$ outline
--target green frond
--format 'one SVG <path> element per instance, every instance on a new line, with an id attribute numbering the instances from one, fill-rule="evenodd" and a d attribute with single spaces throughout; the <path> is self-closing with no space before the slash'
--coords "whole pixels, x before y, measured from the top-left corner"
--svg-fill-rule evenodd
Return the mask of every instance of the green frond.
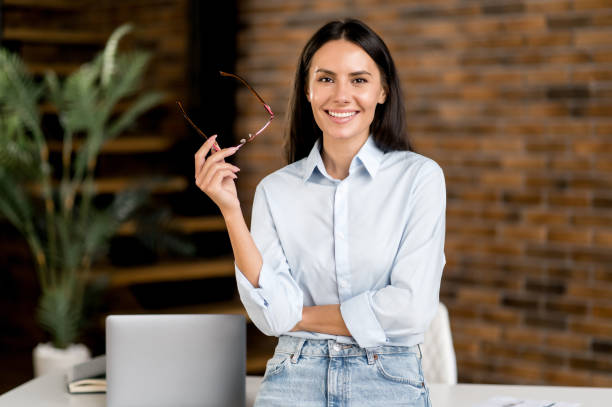
<path id="1" fill-rule="evenodd" d="M 19 115 L 25 126 L 37 139 L 39 143 L 43 143 L 42 136 L 42 131 L 40 127 L 40 115 L 38 109 L 38 102 L 42 94 L 43 88 L 41 85 L 36 83 L 32 77 L 27 71 L 23 61 L 16 55 L 4 49 L 0 48 L 0 105 L 4 111 L 13 112 Z"/>
<path id="2" fill-rule="evenodd" d="M 161 103 L 164 98 L 164 94 L 159 92 L 149 92 L 140 96 L 131 104 L 129 108 L 110 124 L 106 133 L 106 140 L 112 139 L 116 137 L 121 133 L 130 127 L 139 116 Z"/>
<path id="3" fill-rule="evenodd" d="M 126 54 L 120 55 L 116 58 L 116 68 L 111 78 L 110 82 L 105 88 L 105 94 L 101 104 L 101 110 L 109 116 L 117 102 L 123 99 L 134 95 L 140 88 L 143 76 L 150 59 L 149 53 L 141 52 L 134 52 Z"/>
<path id="4" fill-rule="evenodd" d="M 110 84 L 112 75 L 115 71 L 115 60 L 118 43 L 122 37 L 133 29 L 132 24 L 124 24 L 116 29 L 109 38 L 103 52 L 103 61 L 101 79 L 102 87 L 106 88 Z"/>
<path id="5" fill-rule="evenodd" d="M 75 296 L 77 280 L 71 279 L 64 279 L 59 284 L 47 289 L 42 292 L 37 311 L 37 318 L 42 327 L 50 334 L 54 345 L 59 348 L 65 348 L 70 344 L 75 342 L 79 335 L 82 319 L 82 308 L 75 305 Z"/>
<path id="6" fill-rule="evenodd" d="M 14 175 L 14 177 L 20 180 L 29 180 L 38 179 L 41 175 L 40 157 L 38 151 L 38 147 L 34 141 L 29 137 L 18 115 L 14 113 L 5 113 L 4 115 L 0 114 L 0 167 Z"/>
<path id="7" fill-rule="evenodd" d="M 31 225 L 31 221 L 33 214 L 33 210 L 32 205 L 22 186 L 16 182 L 10 173 L 0 166 L 0 212 L 16 227 L 24 234 L 28 233 L 28 225 Z"/>

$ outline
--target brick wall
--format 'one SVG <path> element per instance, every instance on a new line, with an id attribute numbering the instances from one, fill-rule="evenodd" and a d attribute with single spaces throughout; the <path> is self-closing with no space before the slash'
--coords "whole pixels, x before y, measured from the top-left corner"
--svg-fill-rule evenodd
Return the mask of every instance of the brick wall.
<path id="1" fill-rule="evenodd" d="M 573 385 L 612 386 L 612 140 L 612 3 L 608 0 L 428 1 L 309 1 L 289 0 L 259 1 L 239 1 L 240 30 L 238 44 L 237 72 L 246 77 L 280 116 L 265 135 L 239 153 L 238 164 L 242 169 L 238 183 L 245 210 L 248 214 L 255 184 L 266 174 L 284 165 L 282 150 L 285 114 L 297 57 L 310 35 L 327 20 L 350 16 L 364 19 L 385 39 L 398 65 L 408 106 L 408 127 L 419 152 L 436 160 L 445 171 L 448 191 L 446 265 L 441 297 L 450 310 L 460 381 Z M 246 89 L 238 94 L 237 134 L 246 134 L 266 122 L 265 114 Z"/>

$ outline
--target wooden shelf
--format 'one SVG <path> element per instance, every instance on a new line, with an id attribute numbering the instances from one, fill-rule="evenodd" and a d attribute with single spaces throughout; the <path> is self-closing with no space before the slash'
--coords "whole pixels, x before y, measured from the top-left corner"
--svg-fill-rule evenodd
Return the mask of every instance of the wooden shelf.
<path id="1" fill-rule="evenodd" d="M 172 227 L 186 234 L 201 232 L 212 232 L 227 231 L 224 219 L 222 216 L 203 216 L 201 217 L 172 217 Z M 129 236 L 135 234 L 136 230 L 136 223 L 132 221 L 123 224 L 118 231 L 118 235 L 123 236 Z"/>
<path id="2" fill-rule="evenodd" d="M 129 188 L 146 187 L 152 191 L 150 192 L 159 194 L 180 192 L 185 190 L 188 186 L 188 182 L 185 177 L 177 176 L 173 176 L 158 180 L 153 181 L 148 178 L 143 183 L 142 178 L 134 177 L 111 177 L 99 178 L 94 182 L 96 193 L 101 194 L 115 193 Z M 40 184 L 33 184 L 28 187 L 34 194 L 42 195 Z"/>
<path id="3" fill-rule="evenodd" d="M 203 260 L 189 262 L 167 263 L 157 264 L 149 266 L 97 269 L 92 272 L 92 278 L 106 275 L 110 279 L 109 283 L 111 287 L 115 287 L 128 286 L 134 284 L 151 283 L 186 280 L 192 280 L 219 277 L 230 277 L 235 275 L 234 261 L 233 258 L 223 258 L 219 259 Z"/>
<path id="4" fill-rule="evenodd" d="M 13 41 L 33 43 L 63 44 L 70 45 L 104 45 L 110 34 L 93 31 L 72 31 L 44 29 L 26 28 L 17 28 L 5 27 L 2 34 L 3 41 Z"/>
<path id="5" fill-rule="evenodd" d="M 169 95 L 165 93 L 165 97 L 156 105 L 151 109 L 155 109 L 160 107 L 171 108 L 176 108 L 178 112 L 178 108 L 176 106 L 176 98 Z M 39 105 L 39 110 L 41 114 L 57 114 L 58 110 L 57 110 L 56 106 L 48 102 L 46 102 Z M 115 113 L 119 113 L 125 111 L 132 105 L 133 101 L 124 100 L 117 103 L 112 111 Z M 176 113 L 178 117 L 179 114 L 180 113 Z M 151 110 L 145 113 L 145 114 L 151 111 Z"/>
<path id="6" fill-rule="evenodd" d="M 86 5 L 89 1 L 61 0 L 3 0 L 1 5 L 6 6 L 37 8 L 42 9 L 71 10 L 77 10 Z"/>
<path id="7" fill-rule="evenodd" d="M 125 136 L 110 140 L 104 144 L 101 150 L 102 153 L 113 154 L 153 153 L 166 151 L 171 148 L 176 141 L 175 139 L 165 136 L 149 135 L 151 136 Z M 61 152 L 64 144 L 58 140 L 52 140 L 48 142 L 50 152 Z M 73 145 L 74 150 L 80 149 L 82 145 L 82 140 L 76 139 Z"/>

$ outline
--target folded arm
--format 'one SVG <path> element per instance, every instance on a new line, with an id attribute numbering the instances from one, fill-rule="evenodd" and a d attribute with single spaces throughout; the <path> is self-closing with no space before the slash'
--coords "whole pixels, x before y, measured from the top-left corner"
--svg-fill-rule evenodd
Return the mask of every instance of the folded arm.
<path id="1" fill-rule="evenodd" d="M 341 304 L 340 309 L 343 319 L 351 335 L 362 348 L 383 345 L 395 338 L 400 338 L 425 332 L 437 309 L 441 277 L 445 262 L 444 249 L 445 229 L 446 193 L 443 171 L 435 162 L 428 162 L 419 172 L 410 196 L 410 212 L 392 268 L 390 276 L 390 284 L 378 290 L 370 290 L 360 293 Z"/>
<path id="2" fill-rule="evenodd" d="M 303 294 L 300 288 L 292 276 L 274 224 L 263 188 L 258 186 L 255 193 L 250 234 L 243 221 L 234 224 L 226 218 L 229 233 L 236 261 L 235 267 L 238 289 L 241 300 L 254 324 L 265 334 L 271 336 L 278 336 L 290 331 L 302 318 Z"/>

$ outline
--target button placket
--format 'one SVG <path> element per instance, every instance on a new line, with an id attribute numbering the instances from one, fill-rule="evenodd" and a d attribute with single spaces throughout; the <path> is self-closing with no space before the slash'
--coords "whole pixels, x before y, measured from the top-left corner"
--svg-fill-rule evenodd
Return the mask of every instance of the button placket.
<path id="1" fill-rule="evenodd" d="M 341 300 L 343 301 L 350 298 L 349 265 L 347 232 L 348 226 L 348 183 L 346 179 L 337 184 L 335 193 L 334 204 L 334 239 L 336 271 L 336 279 L 338 286 L 338 293 Z"/>

